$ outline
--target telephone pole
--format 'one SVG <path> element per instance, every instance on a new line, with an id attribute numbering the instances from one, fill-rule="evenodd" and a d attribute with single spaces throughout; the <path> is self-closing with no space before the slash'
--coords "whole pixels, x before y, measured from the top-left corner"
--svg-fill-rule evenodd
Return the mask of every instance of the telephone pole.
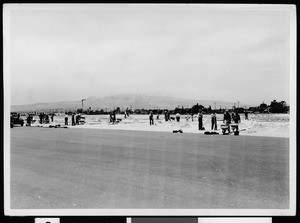
<path id="1" fill-rule="evenodd" d="M 85 99 L 80 100 L 82 101 L 82 112 L 83 110 L 83 101 L 87 99 Z"/>

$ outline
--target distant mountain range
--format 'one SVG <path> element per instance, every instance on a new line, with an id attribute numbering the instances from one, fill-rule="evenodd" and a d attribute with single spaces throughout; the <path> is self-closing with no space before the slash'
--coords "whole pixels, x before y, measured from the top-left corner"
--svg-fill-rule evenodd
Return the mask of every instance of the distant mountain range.
<path id="1" fill-rule="evenodd" d="M 210 105 L 213 109 L 216 103 L 216 108 L 224 107 L 231 108 L 234 104 L 231 102 L 216 101 L 202 100 L 196 100 L 176 98 L 171 97 L 155 96 L 140 95 L 132 94 L 121 94 L 119 95 L 114 95 L 105 97 L 97 98 L 88 98 L 83 101 L 83 109 L 88 109 L 90 106 L 92 110 L 103 109 L 111 109 L 119 107 L 124 109 L 128 108 L 137 109 L 153 109 L 157 108 L 164 109 L 173 109 L 179 106 L 187 107 L 191 107 L 196 104 L 202 105 L 206 107 Z M 51 110 L 72 110 L 82 108 L 82 100 L 76 101 L 69 101 L 46 103 L 38 103 L 26 105 L 11 105 L 11 111 L 28 111 Z M 240 107 L 249 106 L 244 104 L 240 104 Z"/>

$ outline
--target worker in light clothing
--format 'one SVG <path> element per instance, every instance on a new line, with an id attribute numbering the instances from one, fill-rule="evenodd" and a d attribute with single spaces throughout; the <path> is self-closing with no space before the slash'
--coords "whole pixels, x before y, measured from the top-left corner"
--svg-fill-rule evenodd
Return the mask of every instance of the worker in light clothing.
<path id="1" fill-rule="evenodd" d="M 180 114 L 178 112 L 176 115 L 176 121 L 179 122 L 180 122 Z"/>

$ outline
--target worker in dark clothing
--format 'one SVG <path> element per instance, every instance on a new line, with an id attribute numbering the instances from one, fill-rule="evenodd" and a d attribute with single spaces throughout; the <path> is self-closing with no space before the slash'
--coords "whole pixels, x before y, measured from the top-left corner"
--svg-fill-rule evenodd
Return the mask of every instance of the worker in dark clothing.
<path id="1" fill-rule="evenodd" d="M 45 116 L 45 123 L 49 123 L 49 115 L 47 113 Z"/>
<path id="2" fill-rule="evenodd" d="M 72 126 L 75 126 L 75 115 L 76 114 L 72 113 L 72 119 L 71 117 L 72 121 Z"/>
<path id="3" fill-rule="evenodd" d="M 199 110 L 198 117 L 198 129 L 201 130 L 203 129 L 203 117 L 202 112 L 203 111 Z"/>
<path id="4" fill-rule="evenodd" d="M 211 115 L 211 130 L 217 130 L 217 120 L 216 113 L 213 111 Z"/>
<path id="5" fill-rule="evenodd" d="M 154 125 L 153 113 L 151 110 L 149 115 L 150 125 Z"/>
<path id="6" fill-rule="evenodd" d="M 227 109 L 224 115 L 223 121 L 227 126 L 228 124 L 228 131 L 230 134 L 230 127 L 231 121 L 231 117 L 228 111 Z"/>
<path id="7" fill-rule="evenodd" d="M 68 125 L 68 116 L 66 112 L 65 117 L 65 125 Z"/>
<path id="8" fill-rule="evenodd" d="M 236 123 L 240 123 L 240 116 L 236 110 L 234 121 Z"/>
<path id="9" fill-rule="evenodd" d="M 234 120 L 235 118 L 235 114 L 232 110 L 231 117 L 231 119 Z"/>
<path id="10" fill-rule="evenodd" d="M 245 112 L 245 120 L 248 120 L 248 113 L 246 109 Z"/>
<path id="11" fill-rule="evenodd" d="M 51 118 L 51 122 L 53 122 L 54 118 L 54 113 L 52 113 Z"/>
<path id="12" fill-rule="evenodd" d="M 116 121 L 116 111 L 113 111 L 113 123 L 117 122 Z"/>
<path id="13" fill-rule="evenodd" d="M 113 123 L 113 113 L 111 111 L 110 116 L 110 123 Z"/>
<path id="14" fill-rule="evenodd" d="M 236 112 L 235 117 L 233 121 L 235 121 L 233 122 L 237 124 L 240 123 L 240 116 L 236 110 Z M 238 126 L 237 125 L 236 130 L 238 130 Z"/>
<path id="15" fill-rule="evenodd" d="M 168 121 L 168 118 L 167 111 L 164 111 L 165 122 L 166 121 Z"/>
<path id="16" fill-rule="evenodd" d="M 43 118 L 42 113 L 40 113 L 39 116 L 40 120 L 40 124 L 42 124 Z"/>
<path id="17" fill-rule="evenodd" d="M 32 115 L 28 114 L 27 121 L 27 126 L 31 126 L 31 116 Z"/>

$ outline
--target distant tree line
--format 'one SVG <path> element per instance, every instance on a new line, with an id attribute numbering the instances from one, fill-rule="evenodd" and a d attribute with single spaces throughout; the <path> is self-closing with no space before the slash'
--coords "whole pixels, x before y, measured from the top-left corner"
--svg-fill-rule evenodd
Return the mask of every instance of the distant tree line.
<path id="1" fill-rule="evenodd" d="M 119 107 L 112 109 L 99 109 L 93 110 L 90 108 L 86 110 L 78 109 L 77 110 L 78 113 L 81 113 L 93 115 L 102 115 L 109 114 L 113 111 L 118 114 L 125 114 L 125 110 L 129 114 L 149 114 L 151 110 L 156 114 L 164 114 L 165 111 L 167 111 L 171 114 L 177 114 L 175 113 L 184 114 L 197 114 L 201 110 L 203 114 L 211 114 L 213 111 L 217 113 L 222 114 L 227 110 L 231 112 L 232 111 L 238 111 L 239 113 L 243 113 L 246 111 L 250 113 L 289 113 L 289 107 L 285 101 L 278 102 L 274 99 L 269 105 L 262 103 L 256 107 L 250 107 L 247 109 L 243 107 L 233 107 L 229 109 L 224 108 L 214 109 L 210 106 L 206 107 L 197 103 L 197 104 L 190 107 L 177 106 L 176 108 L 172 109 L 163 109 L 159 108 L 147 109 L 143 108 L 137 109 L 132 110 L 127 108 L 125 109 Z"/>
<path id="2" fill-rule="evenodd" d="M 210 106 L 206 107 L 197 103 L 197 104 L 190 107 L 177 106 L 176 108 L 172 109 L 166 109 L 158 108 L 148 109 L 144 108 L 132 109 L 126 108 L 126 109 L 118 107 L 110 109 L 109 108 L 101 109 L 93 109 L 90 107 L 87 109 L 49 109 L 34 111 L 26 111 L 20 112 L 22 116 L 22 114 L 26 114 L 30 113 L 34 114 L 38 114 L 42 112 L 49 113 L 66 113 L 70 115 L 74 113 L 81 113 L 89 115 L 107 115 L 114 111 L 117 114 L 125 114 L 125 112 L 130 115 L 131 114 L 143 114 L 145 115 L 150 113 L 152 110 L 154 114 L 158 114 L 162 115 L 167 110 L 170 114 L 174 114 L 178 113 L 183 115 L 186 114 L 197 114 L 201 110 L 203 114 L 210 114 L 214 111 L 218 114 L 224 114 L 225 110 L 232 111 L 238 111 L 239 113 L 243 113 L 246 111 L 250 113 L 289 113 L 289 107 L 285 101 L 278 102 L 274 99 L 269 105 L 262 103 L 258 106 L 250 107 L 247 109 L 243 107 L 239 107 L 225 108 L 214 109 Z"/>
<path id="3" fill-rule="evenodd" d="M 285 101 L 276 102 L 278 101 L 274 100 L 272 100 L 274 101 L 271 101 L 270 105 L 264 104 L 266 103 L 261 103 L 259 106 L 255 107 L 251 107 L 250 106 L 249 111 L 257 113 L 288 113 L 289 111 L 289 107 Z"/>

